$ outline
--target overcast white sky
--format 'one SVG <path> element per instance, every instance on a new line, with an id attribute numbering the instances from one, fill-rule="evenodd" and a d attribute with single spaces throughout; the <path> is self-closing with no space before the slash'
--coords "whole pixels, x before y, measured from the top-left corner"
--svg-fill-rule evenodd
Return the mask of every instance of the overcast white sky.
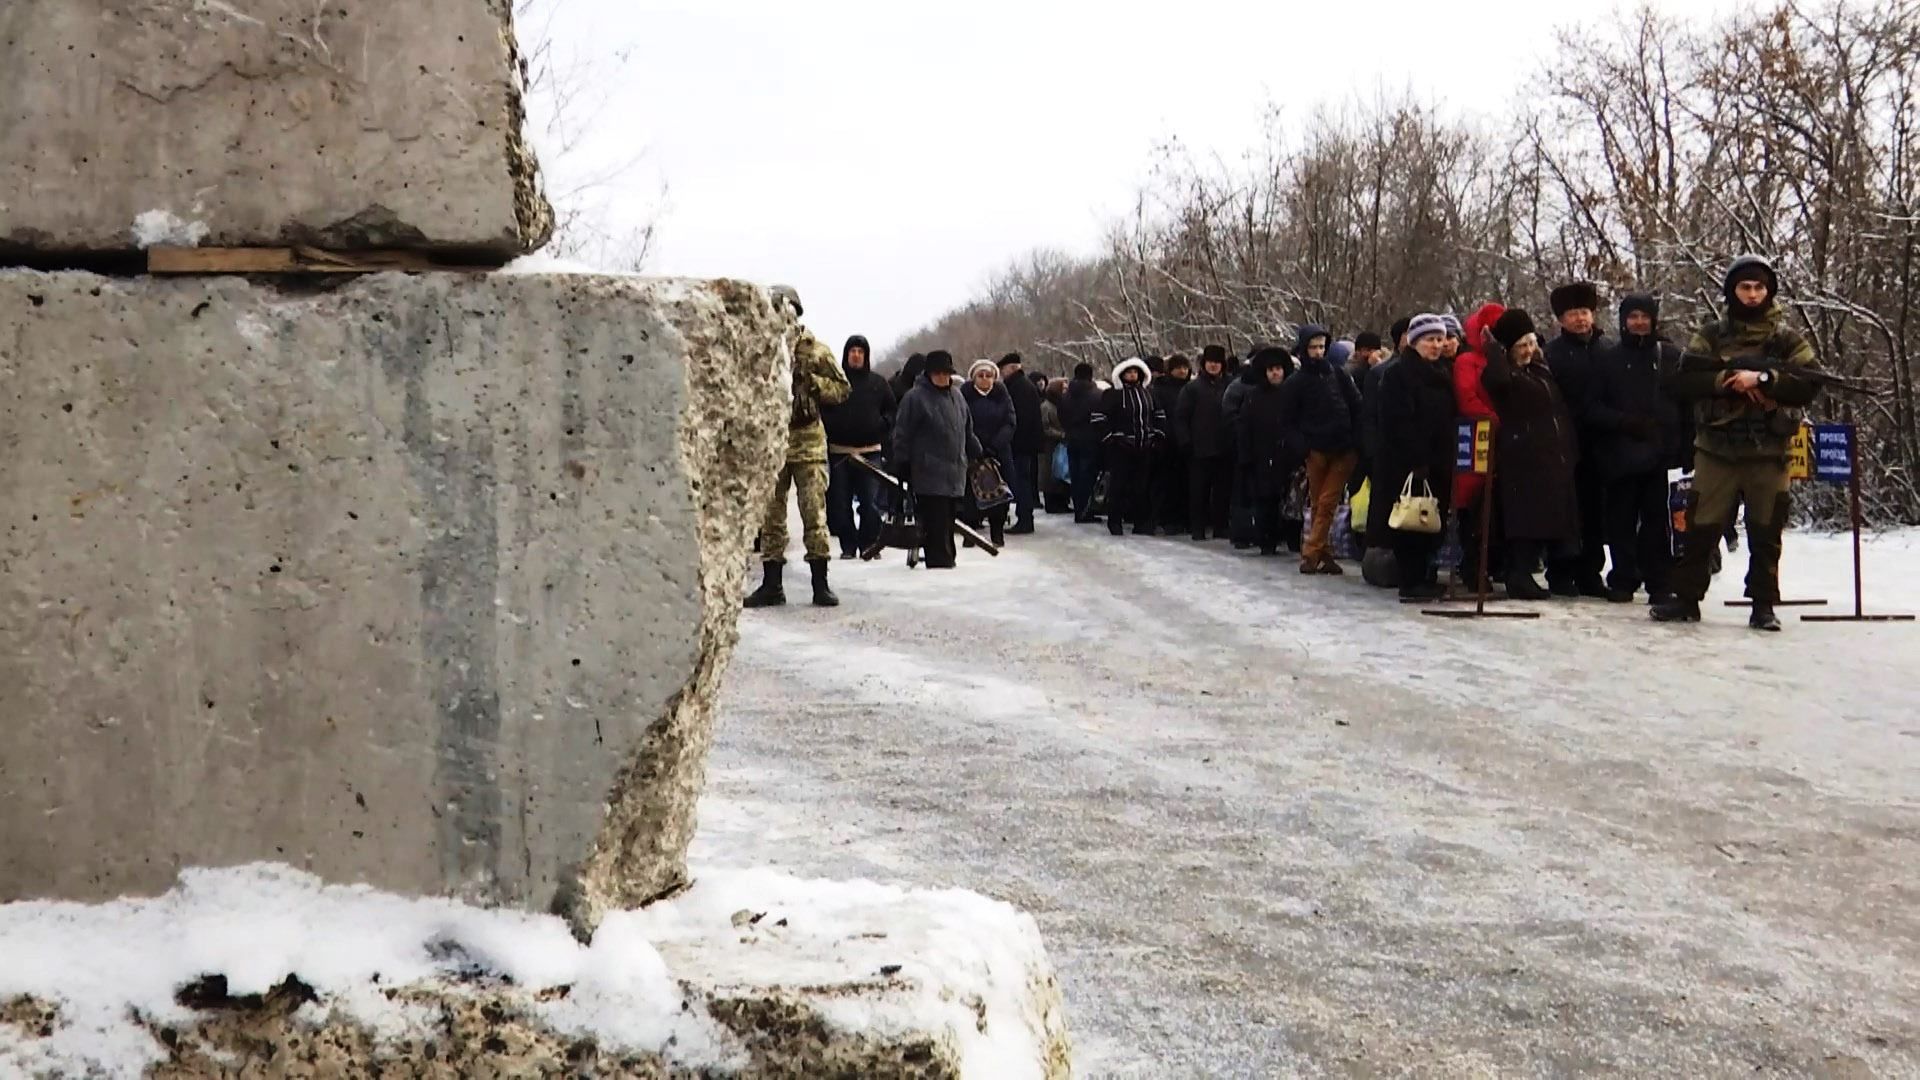
<path id="1" fill-rule="evenodd" d="M 1607 8 L 1506 0 L 1457 3 L 1024 0 L 978 0 L 937 6 L 901 0 L 540 0 L 551 5 L 553 45 L 596 75 L 607 102 L 585 147 L 547 165 L 553 188 L 586 170 L 643 153 L 640 165 L 603 201 L 612 221 L 657 219 L 660 239 L 649 272 L 792 283 L 802 292 L 810 326 L 836 346 L 848 333 L 866 333 L 878 350 L 967 298 L 992 270 L 1036 246 L 1091 252 L 1109 221 L 1128 207 L 1146 174 L 1153 146 L 1174 134 L 1197 153 L 1236 157 L 1258 142 L 1269 102 L 1298 118 L 1317 105 L 1410 88 L 1421 98 L 1494 125 L 1552 54 L 1553 18 L 1610 32 Z M 1663 0 L 1660 9 L 1707 19 L 1726 11 L 1728 0 Z M 522 37 L 543 32 L 531 19 Z"/>

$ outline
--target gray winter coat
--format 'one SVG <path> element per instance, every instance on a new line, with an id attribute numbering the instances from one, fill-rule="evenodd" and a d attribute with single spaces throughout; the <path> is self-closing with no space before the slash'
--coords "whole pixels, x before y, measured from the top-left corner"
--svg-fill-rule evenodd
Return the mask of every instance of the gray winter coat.
<path id="1" fill-rule="evenodd" d="M 957 377 L 945 391 L 934 387 L 929 377 L 922 374 L 897 408 L 894 427 L 891 461 L 917 495 L 959 497 L 966 495 L 968 462 L 985 455 L 974 431 L 971 412 L 961 394 Z"/>

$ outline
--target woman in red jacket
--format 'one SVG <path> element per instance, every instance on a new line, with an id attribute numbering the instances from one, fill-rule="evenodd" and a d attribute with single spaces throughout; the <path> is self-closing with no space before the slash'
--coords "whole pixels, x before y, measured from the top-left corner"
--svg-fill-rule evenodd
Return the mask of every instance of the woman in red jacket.
<path id="1" fill-rule="evenodd" d="M 1494 324 L 1505 312 L 1505 307 L 1495 301 L 1481 305 L 1466 321 L 1464 346 L 1453 362 L 1453 380 L 1460 417 L 1472 420 L 1497 419 L 1497 409 L 1481 381 L 1487 362 L 1485 343 Z M 1456 472 L 1453 478 L 1453 506 L 1459 515 L 1462 548 L 1461 579 L 1477 588 L 1481 543 L 1479 534 L 1481 515 L 1478 501 L 1486 491 L 1485 477 L 1478 474 Z M 1489 572 L 1497 581 L 1501 558 L 1497 517 L 1495 535 L 1488 548 L 1491 554 Z"/>

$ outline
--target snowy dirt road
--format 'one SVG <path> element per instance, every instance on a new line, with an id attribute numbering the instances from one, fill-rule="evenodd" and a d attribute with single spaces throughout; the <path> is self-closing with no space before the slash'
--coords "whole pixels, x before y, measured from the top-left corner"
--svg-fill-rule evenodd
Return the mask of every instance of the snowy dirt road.
<path id="1" fill-rule="evenodd" d="M 1754 635 L 1719 599 L 1737 592 L 1745 551 L 1730 561 L 1704 626 L 1657 628 L 1639 605 L 1553 604 L 1539 623 L 1432 620 L 1349 577 L 1302 578 L 1288 559 L 1261 560 L 1184 540 L 1123 538 L 1051 517 L 998 561 L 967 552 L 953 573 L 835 563 L 842 608 L 748 612 L 724 697 L 696 861 L 979 889 L 1032 911 L 1064 980 L 1080 1076 L 1247 1077 L 1338 1075 L 1920 1076 L 1920 627 L 1790 625 L 1783 636 Z M 1920 610 L 1920 541 L 1909 533 L 1868 548 L 1871 609 Z M 1786 549 L 1786 592 L 1850 598 L 1846 548 L 1838 539 L 1793 534 Z"/>

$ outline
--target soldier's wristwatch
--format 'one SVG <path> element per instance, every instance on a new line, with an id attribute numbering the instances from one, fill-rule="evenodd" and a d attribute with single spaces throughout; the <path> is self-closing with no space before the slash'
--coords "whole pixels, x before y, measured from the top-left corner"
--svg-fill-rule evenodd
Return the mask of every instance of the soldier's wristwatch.
<path id="1" fill-rule="evenodd" d="M 1771 386 L 1774 381 L 1774 373 L 1771 371 L 1763 370 L 1758 373 L 1758 384 L 1761 386 Z"/>

